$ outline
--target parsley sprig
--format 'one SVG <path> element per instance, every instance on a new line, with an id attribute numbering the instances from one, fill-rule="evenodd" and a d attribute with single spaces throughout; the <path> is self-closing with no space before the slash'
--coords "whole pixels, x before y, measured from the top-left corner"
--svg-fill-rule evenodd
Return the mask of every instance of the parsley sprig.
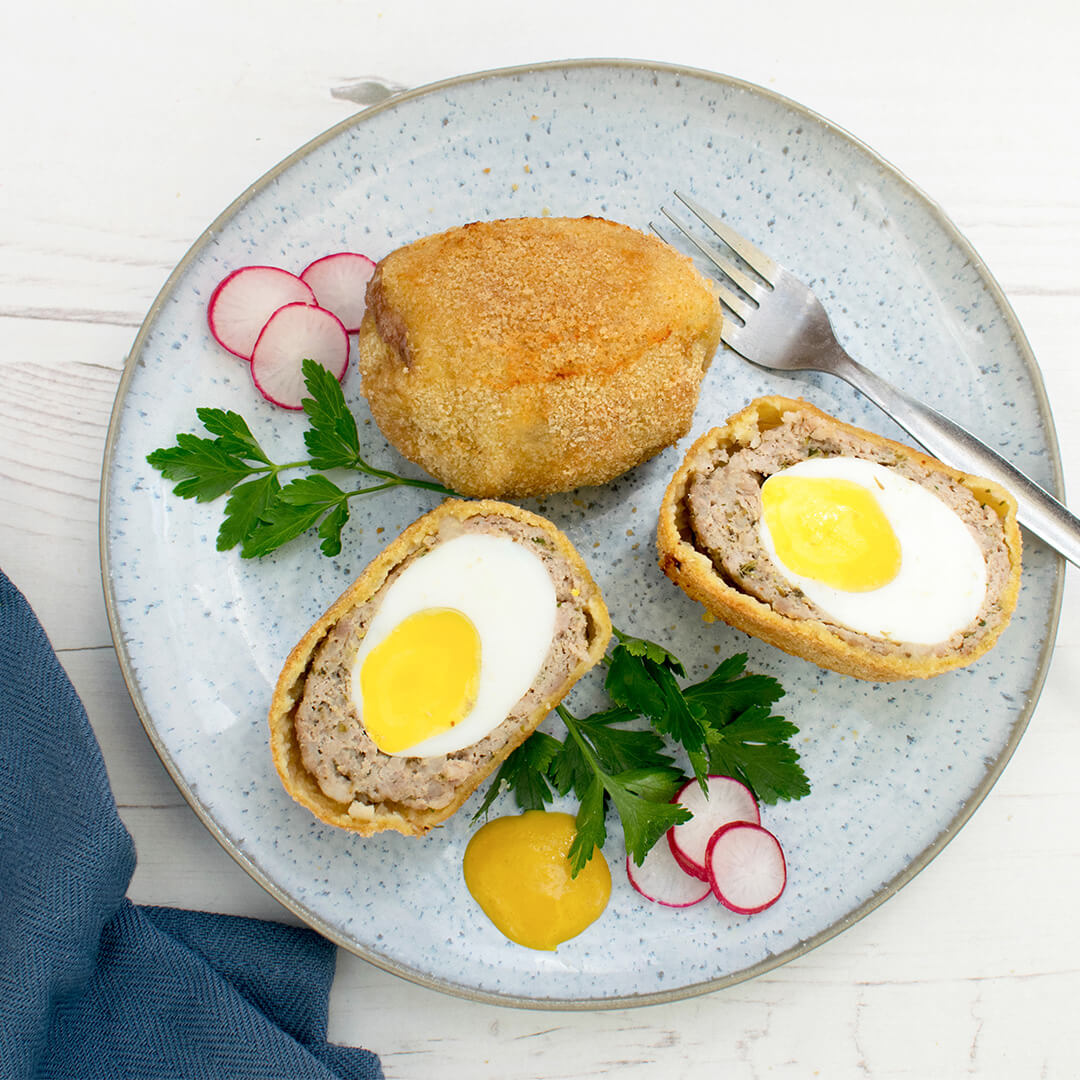
<path id="1" fill-rule="evenodd" d="M 543 809 L 557 794 L 578 799 L 577 832 L 568 856 L 575 876 L 607 839 L 607 806 L 613 806 L 622 824 L 627 851 L 638 865 L 670 826 L 689 819 L 690 813 L 671 800 L 687 779 L 669 752 L 669 741 L 682 748 L 699 782 L 712 772 L 733 776 L 745 783 L 763 803 L 800 799 L 811 789 L 791 740 L 798 728 L 771 712 L 785 691 L 773 677 L 746 673 L 747 654 L 732 655 L 702 681 L 684 686 L 685 666 L 661 645 L 615 631 L 616 645 L 606 659 L 605 690 L 614 705 L 585 717 L 577 717 L 561 704 L 555 709 L 567 729 L 564 740 L 538 730 L 505 760 L 475 816 L 485 816 L 501 791 L 511 790 L 520 809 Z M 644 716 L 650 726 L 627 726 Z"/>
<path id="2" fill-rule="evenodd" d="M 195 411 L 209 437 L 185 433 L 177 434 L 175 446 L 152 451 L 146 461 L 174 483 L 175 495 L 205 503 L 229 495 L 215 545 L 220 552 L 239 546 L 242 558 L 263 557 L 315 527 L 323 554 L 331 557 L 341 552 L 341 532 L 349 517 L 349 499 L 399 486 L 418 487 L 449 496 L 455 493 L 435 482 L 405 477 L 370 465 L 361 454 L 357 426 L 337 379 L 318 363 L 304 359 L 302 369 L 308 396 L 301 403 L 310 427 L 302 434 L 308 458 L 279 464 L 271 460 L 239 413 L 215 408 L 200 408 Z M 334 470 L 350 470 L 364 474 L 377 482 L 346 491 L 325 474 Z M 302 467 L 310 472 L 282 484 L 281 473 Z"/>

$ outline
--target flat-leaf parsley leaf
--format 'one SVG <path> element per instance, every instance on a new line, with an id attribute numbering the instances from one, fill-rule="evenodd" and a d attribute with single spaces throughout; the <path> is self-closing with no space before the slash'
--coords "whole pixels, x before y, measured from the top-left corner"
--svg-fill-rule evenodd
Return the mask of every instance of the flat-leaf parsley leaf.
<path id="1" fill-rule="evenodd" d="M 734 776 L 745 782 L 762 802 L 801 798 L 810 792 L 809 782 L 789 741 L 799 730 L 784 718 L 772 715 L 772 707 L 785 693 L 772 677 L 745 673 L 747 657 L 741 653 L 722 662 L 705 680 L 685 686 L 679 681 L 686 671 L 679 659 L 659 645 L 615 631 L 616 644 L 608 658 L 605 688 L 615 705 L 585 717 L 574 716 L 563 704 L 555 707 L 567 730 L 563 741 L 538 730 L 504 761 L 475 817 L 486 815 L 500 791 L 511 790 L 520 809 L 540 809 L 552 801 L 552 789 L 562 797 L 572 793 L 578 801 L 577 833 L 569 854 L 574 875 L 607 840 L 606 811 L 610 803 L 620 818 L 628 853 L 638 864 L 671 826 L 691 817 L 687 810 L 671 801 L 686 779 L 668 751 L 668 738 L 684 750 L 698 779 L 711 772 Z M 650 727 L 626 726 L 642 717 L 648 719 Z"/>
<path id="2" fill-rule="evenodd" d="M 310 425 L 303 436 L 308 458 L 277 465 L 265 452 L 242 417 L 235 412 L 214 408 L 197 408 L 196 415 L 211 438 L 187 433 L 177 434 L 175 446 L 154 450 L 146 458 L 166 479 L 175 481 L 174 494 L 204 503 L 229 495 L 217 537 L 217 550 L 224 551 L 239 546 L 242 558 L 257 558 L 268 554 L 312 529 L 317 529 L 321 551 L 329 557 L 341 552 L 341 532 L 349 517 L 349 499 L 398 486 L 418 487 L 447 496 L 456 494 L 439 483 L 402 476 L 370 465 L 360 453 L 358 430 L 337 378 L 315 361 L 303 360 L 302 369 L 308 395 L 301 404 Z M 378 482 L 346 491 L 324 474 L 336 469 L 358 471 Z M 301 467 L 312 471 L 283 485 L 279 474 Z"/>

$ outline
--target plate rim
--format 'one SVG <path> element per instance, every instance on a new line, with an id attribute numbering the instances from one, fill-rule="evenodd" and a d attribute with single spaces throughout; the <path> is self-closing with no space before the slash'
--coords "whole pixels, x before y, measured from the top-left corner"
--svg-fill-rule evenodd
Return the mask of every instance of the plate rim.
<path id="1" fill-rule="evenodd" d="M 847 930 L 893 896 L 931 863 L 961 830 L 993 788 L 1016 749 L 1030 721 L 1046 681 L 1058 633 L 1065 580 L 1065 560 L 1058 554 L 1048 629 L 1035 675 L 1006 743 L 978 785 L 935 839 L 901 870 L 861 904 L 812 936 L 739 971 L 662 991 L 606 997 L 549 998 L 484 991 L 451 982 L 367 950 L 338 931 L 268 877 L 227 835 L 201 804 L 158 733 L 135 676 L 121 626 L 109 561 L 109 521 L 110 479 L 127 394 L 149 332 L 177 283 L 225 224 L 256 195 L 316 149 L 367 119 L 414 99 L 483 80 L 503 80 L 539 73 L 599 68 L 695 78 L 762 97 L 810 120 L 854 147 L 909 190 L 929 210 L 950 241 L 961 250 L 1006 319 L 1010 336 L 1022 357 L 1045 429 L 1048 456 L 1053 476 L 1052 493 L 1063 498 L 1064 477 L 1056 428 L 1042 373 L 1026 335 L 1002 287 L 974 247 L 939 204 L 903 172 L 855 135 L 800 102 L 748 80 L 703 68 L 647 59 L 584 57 L 485 69 L 449 77 L 396 93 L 335 123 L 280 160 L 234 197 L 192 243 L 159 290 L 140 325 L 124 363 L 110 415 L 103 452 L 99 500 L 99 560 L 108 625 L 121 673 L 141 724 L 163 766 L 194 813 L 219 844 L 268 894 L 310 927 L 340 947 L 383 970 L 421 986 L 475 1002 L 526 1009 L 561 1011 L 609 1010 L 667 1003 L 696 997 L 753 979 L 803 956 Z"/>

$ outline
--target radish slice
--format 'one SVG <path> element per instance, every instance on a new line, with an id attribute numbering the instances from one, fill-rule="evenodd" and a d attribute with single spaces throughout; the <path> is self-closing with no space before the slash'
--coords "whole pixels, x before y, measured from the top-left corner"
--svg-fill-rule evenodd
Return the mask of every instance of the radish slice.
<path id="1" fill-rule="evenodd" d="M 285 408 L 299 409 L 306 390 L 302 372 L 302 360 L 312 359 L 326 368 L 340 381 L 344 377 L 348 364 L 349 340 L 343 324 L 334 314 L 320 307 L 301 303 L 291 303 L 283 306 L 271 315 L 256 342 L 251 359 L 251 373 L 257 389 L 270 401 Z"/>
<path id="2" fill-rule="evenodd" d="M 722 826 L 735 821 L 760 823 L 760 814 L 756 799 L 748 787 L 732 777 L 716 775 L 706 777 L 707 793 L 703 792 L 697 780 L 691 780 L 681 788 L 673 800 L 686 808 L 694 816 L 688 821 L 672 827 L 667 833 L 669 845 L 675 860 L 686 873 L 702 881 L 707 881 L 706 850 L 713 834 Z"/>
<path id="3" fill-rule="evenodd" d="M 331 311 L 341 320 L 347 331 L 354 332 L 358 330 L 366 308 L 366 286 L 375 269 L 375 263 L 367 256 L 351 252 L 340 252 L 320 258 L 301 271 L 300 277 L 313 291 L 318 305 Z"/>
<path id="4" fill-rule="evenodd" d="M 714 894 L 723 905 L 740 914 L 756 914 L 776 902 L 786 886 L 786 865 L 781 845 L 774 835 L 759 824 L 733 822 L 718 829 L 708 844 L 706 858 L 710 885 Z"/>
<path id="5" fill-rule="evenodd" d="M 250 360 L 260 334 L 267 321 L 276 310 L 289 303 L 316 304 L 314 290 L 297 276 L 279 268 L 267 266 L 249 266 L 234 271 L 219 283 L 212 294 L 208 306 L 208 321 L 212 335 L 227 350 L 244 359 Z"/>
<path id="6" fill-rule="evenodd" d="M 626 861 L 627 874 L 632 887 L 649 900 L 668 907 L 679 908 L 688 907 L 702 901 L 710 892 L 710 885 L 686 874 L 675 860 L 668 845 L 661 840 L 651 848 L 640 866 L 636 865 L 628 854 Z"/>

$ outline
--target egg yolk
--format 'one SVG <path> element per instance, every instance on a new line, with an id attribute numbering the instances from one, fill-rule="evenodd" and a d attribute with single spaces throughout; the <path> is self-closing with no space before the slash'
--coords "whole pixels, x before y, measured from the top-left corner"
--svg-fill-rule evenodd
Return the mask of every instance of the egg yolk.
<path id="1" fill-rule="evenodd" d="M 575 819 L 569 814 L 531 809 L 520 815 L 500 818 L 488 822 L 472 836 L 462 861 L 466 885 L 486 915 L 503 934 L 513 942 L 537 950 L 554 950 L 557 945 L 581 933 L 602 914 L 610 897 L 611 881 L 609 866 L 598 849 L 574 878 L 568 856 L 576 831 Z"/>
<path id="2" fill-rule="evenodd" d="M 892 581 L 900 570 L 901 546 L 881 506 L 868 489 L 847 479 L 776 475 L 766 480 L 761 489 L 763 516 L 779 558 L 790 571 L 842 590 L 854 592 L 874 590 Z"/>
<path id="3" fill-rule="evenodd" d="M 419 611 L 403 619 L 367 656 L 360 671 L 363 726 L 376 745 L 385 753 L 397 753 L 455 726 L 468 714 L 477 698 L 480 674 L 481 642 L 475 626 L 462 612 L 449 608 L 434 608 Z"/>

